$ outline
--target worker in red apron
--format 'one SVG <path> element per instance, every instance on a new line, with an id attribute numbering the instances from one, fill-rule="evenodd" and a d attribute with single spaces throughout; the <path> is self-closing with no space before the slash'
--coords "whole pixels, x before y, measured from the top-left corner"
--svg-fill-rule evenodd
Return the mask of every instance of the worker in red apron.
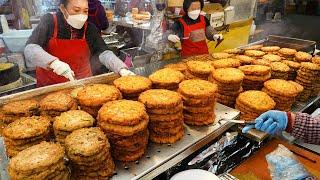
<path id="1" fill-rule="evenodd" d="M 183 8 L 186 14 L 176 22 L 173 27 L 174 34 L 170 34 L 168 37 L 168 40 L 175 43 L 181 42 L 182 49 L 181 54 L 182 57 L 186 57 L 196 55 L 209 54 L 208 49 L 206 39 L 211 40 L 217 40 L 223 38 L 222 34 L 218 34 L 210 24 L 209 20 L 205 16 L 201 15 L 201 11 L 203 8 L 204 4 L 203 0 L 184 0 Z"/>
<path id="2" fill-rule="evenodd" d="M 39 87 L 80 79 L 92 76 L 90 61 L 91 55 L 98 55 L 100 62 L 110 70 L 123 76 L 130 75 L 135 75 L 131 71 L 127 70 L 127 66 L 111 51 L 108 48 L 99 34 L 100 31 L 92 24 L 87 22 L 88 16 L 88 0 L 61 0 L 60 10 L 56 13 L 44 15 L 41 19 L 39 24 L 33 32 L 28 41 L 24 51 L 25 57 L 28 62 L 36 67 L 37 85 Z"/>

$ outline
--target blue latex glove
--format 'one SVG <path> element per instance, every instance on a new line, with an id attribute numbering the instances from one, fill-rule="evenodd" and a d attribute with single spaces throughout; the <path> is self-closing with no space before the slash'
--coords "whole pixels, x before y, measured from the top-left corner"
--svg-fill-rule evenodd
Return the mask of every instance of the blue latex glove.
<path id="1" fill-rule="evenodd" d="M 242 131 L 243 133 L 247 133 L 250 129 L 255 128 L 260 131 L 265 132 L 269 134 L 274 135 L 279 133 L 285 130 L 287 126 L 288 122 L 288 118 L 286 113 L 281 111 L 272 110 L 262 114 L 255 120 L 256 124 L 253 126 L 254 125 L 249 125 L 243 128 Z"/>

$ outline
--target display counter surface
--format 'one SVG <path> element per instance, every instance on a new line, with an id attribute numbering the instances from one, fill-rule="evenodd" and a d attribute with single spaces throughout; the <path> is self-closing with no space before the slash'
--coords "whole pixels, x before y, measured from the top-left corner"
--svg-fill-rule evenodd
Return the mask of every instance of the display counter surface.
<path id="1" fill-rule="evenodd" d="M 271 179 L 269 169 L 268 171 L 268 166 L 265 156 L 277 148 L 279 144 L 286 146 L 289 150 L 293 152 L 298 159 L 300 163 L 302 163 L 305 168 L 313 175 L 320 178 L 320 156 L 288 143 L 277 139 L 272 139 L 266 146 L 262 148 L 254 155 L 237 167 L 231 171 L 231 174 L 239 179 L 260 179 L 267 180 Z"/>

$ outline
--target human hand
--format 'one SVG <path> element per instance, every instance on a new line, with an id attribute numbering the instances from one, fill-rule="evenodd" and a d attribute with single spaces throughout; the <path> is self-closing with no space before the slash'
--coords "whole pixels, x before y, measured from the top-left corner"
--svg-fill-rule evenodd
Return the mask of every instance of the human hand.
<path id="1" fill-rule="evenodd" d="M 174 43 L 180 42 L 180 38 L 176 35 L 171 34 L 168 36 L 168 40 Z"/>
<path id="2" fill-rule="evenodd" d="M 136 75 L 136 74 L 129 70 L 125 69 L 121 69 L 119 72 L 120 76 L 132 76 Z"/>
<path id="3" fill-rule="evenodd" d="M 216 42 L 219 38 L 220 40 L 223 39 L 223 35 L 221 34 L 215 34 L 214 33 L 213 38 Z"/>
<path id="4" fill-rule="evenodd" d="M 58 60 L 55 60 L 51 63 L 49 67 L 53 70 L 54 73 L 60 76 L 62 76 L 70 80 L 70 81 L 74 81 L 75 80 L 74 78 L 75 74 L 74 73 L 68 64 L 57 59 Z"/>
<path id="5" fill-rule="evenodd" d="M 288 124 L 288 118 L 286 112 L 274 110 L 272 110 L 261 114 L 256 120 L 255 119 L 256 123 L 253 127 L 253 125 L 249 125 L 243 128 L 242 132 L 245 133 L 247 133 L 250 129 L 255 128 L 260 131 L 265 132 L 269 134 L 274 135 L 285 130 Z"/>

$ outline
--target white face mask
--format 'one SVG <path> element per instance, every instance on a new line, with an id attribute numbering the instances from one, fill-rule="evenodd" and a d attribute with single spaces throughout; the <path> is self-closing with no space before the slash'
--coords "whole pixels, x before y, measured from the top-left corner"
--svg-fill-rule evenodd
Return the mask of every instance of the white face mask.
<path id="1" fill-rule="evenodd" d="M 192 19 L 195 20 L 199 17 L 201 10 L 196 10 L 188 12 L 188 16 Z"/>
<path id="2" fill-rule="evenodd" d="M 80 14 L 74 15 L 70 15 L 68 14 L 68 18 L 66 18 L 67 23 L 71 26 L 76 29 L 81 29 L 84 25 L 88 18 L 88 15 Z M 65 12 L 69 13 L 67 11 Z"/>

